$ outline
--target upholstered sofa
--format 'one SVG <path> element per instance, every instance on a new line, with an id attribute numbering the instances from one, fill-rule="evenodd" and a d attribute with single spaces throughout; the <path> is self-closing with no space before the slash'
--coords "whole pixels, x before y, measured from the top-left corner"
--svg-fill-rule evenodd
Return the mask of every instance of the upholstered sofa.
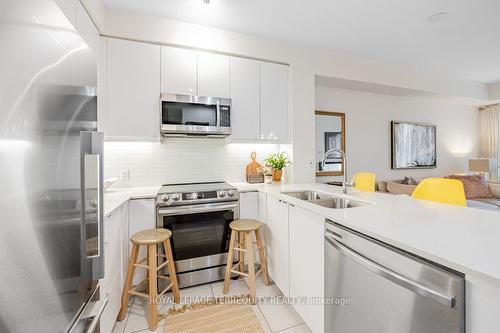
<path id="1" fill-rule="evenodd" d="M 469 198 L 467 201 L 468 206 L 481 209 L 492 210 L 496 210 L 500 211 L 500 183 L 489 182 L 488 184 L 492 195 L 495 197 L 491 198 Z M 376 191 L 377 191 L 389 194 L 410 195 L 413 191 L 417 185 L 403 184 L 403 179 L 395 179 L 397 180 L 379 181 L 376 184 Z M 421 181 L 421 179 L 416 179 L 417 182 Z"/>

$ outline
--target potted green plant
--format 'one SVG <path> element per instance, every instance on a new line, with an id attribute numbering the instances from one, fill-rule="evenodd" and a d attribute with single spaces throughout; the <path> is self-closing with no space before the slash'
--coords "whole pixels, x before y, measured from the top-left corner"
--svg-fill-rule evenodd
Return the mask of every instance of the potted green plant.
<path id="1" fill-rule="evenodd" d="M 272 154 L 266 157 L 265 161 L 266 165 L 272 167 L 273 171 L 273 180 L 276 181 L 281 181 L 283 168 L 287 166 L 288 164 L 292 164 L 285 152 L 281 152 L 279 153 Z"/>

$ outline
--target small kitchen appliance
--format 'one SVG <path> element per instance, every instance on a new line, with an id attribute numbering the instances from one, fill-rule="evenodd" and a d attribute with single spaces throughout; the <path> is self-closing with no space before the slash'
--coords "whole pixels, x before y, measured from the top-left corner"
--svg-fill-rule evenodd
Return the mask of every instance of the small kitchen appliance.
<path id="1" fill-rule="evenodd" d="M 161 135 L 165 137 L 191 137 L 214 138 L 222 138 L 231 135 L 231 99 L 225 98 L 199 96 L 163 93 L 161 96 Z"/>

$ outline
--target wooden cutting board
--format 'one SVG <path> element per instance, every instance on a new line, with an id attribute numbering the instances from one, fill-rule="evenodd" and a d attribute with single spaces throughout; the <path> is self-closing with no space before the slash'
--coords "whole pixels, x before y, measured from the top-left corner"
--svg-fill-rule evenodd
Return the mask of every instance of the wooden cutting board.
<path id="1" fill-rule="evenodd" d="M 252 162 L 246 166 L 246 175 L 247 177 L 250 175 L 256 175 L 258 174 L 258 170 L 262 168 L 262 166 L 255 160 L 256 158 L 256 151 L 252 152 L 250 156 L 252 160 Z"/>

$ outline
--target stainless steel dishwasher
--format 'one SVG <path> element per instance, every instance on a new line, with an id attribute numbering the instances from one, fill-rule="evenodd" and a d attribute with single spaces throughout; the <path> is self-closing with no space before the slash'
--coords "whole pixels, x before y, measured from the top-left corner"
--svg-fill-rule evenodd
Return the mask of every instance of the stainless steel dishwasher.
<path id="1" fill-rule="evenodd" d="M 325 333 L 465 333 L 465 282 L 464 275 L 432 263 L 327 220 L 325 224 L 325 292 L 329 302 L 325 307 Z"/>

